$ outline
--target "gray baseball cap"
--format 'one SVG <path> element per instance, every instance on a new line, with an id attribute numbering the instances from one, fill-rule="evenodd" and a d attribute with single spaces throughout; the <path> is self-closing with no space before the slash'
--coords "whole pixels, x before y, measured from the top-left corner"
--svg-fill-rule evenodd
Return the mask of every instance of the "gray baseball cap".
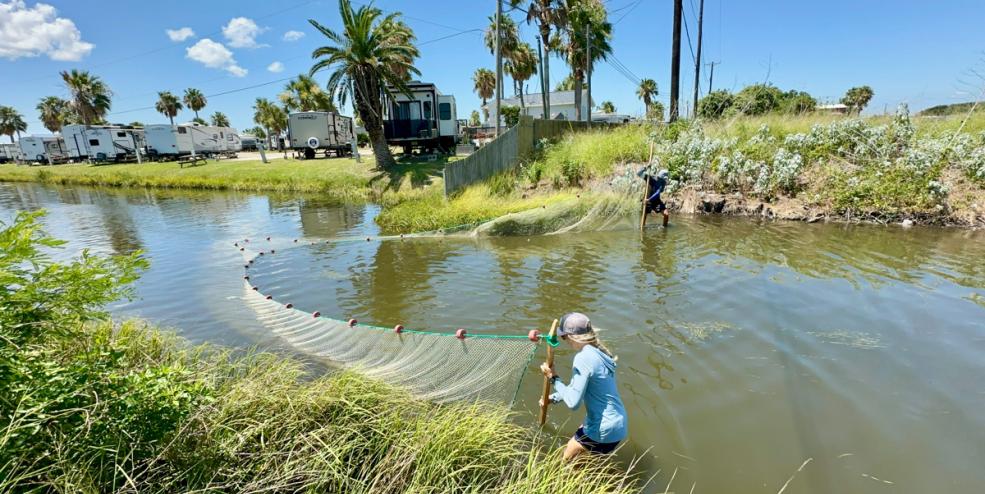
<path id="1" fill-rule="evenodd" d="M 561 318 L 558 331 L 558 336 L 574 335 L 585 334 L 593 332 L 593 328 L 589 319 L 586 315 L 576 312 L 572 312 L 566 314 Z"/>

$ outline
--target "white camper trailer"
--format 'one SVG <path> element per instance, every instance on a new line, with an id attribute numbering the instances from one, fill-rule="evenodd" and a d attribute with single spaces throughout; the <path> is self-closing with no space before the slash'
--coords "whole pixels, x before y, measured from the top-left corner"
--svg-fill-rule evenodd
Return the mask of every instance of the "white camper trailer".
<path id="1" fill-rule="evenodd" d="M 412 149 L 417 148 L 425 152 L 436 150 L 444 152 L 453 152 L 458 138 L 458 128 L 457 111 L 454 96 L 441 94 L 434 84 L 413 81 L 407 84 L 409 95 L 399 92 L 395 87 L 389 87 L 390 94 L 384 107 L 384 125 L 385 137 L 388 144 L 402 146 L 405 154 L 409 154 Z"/>
<path id="2" fill-rule="evenodd" d="M 22 156 L 18 144 L 14 143 L 0 143 L 0 163 L 16 162 L 21 160 Z"/>
<path id="3" fill-rule="evenodd" d="M 291 113 L 288 118 L 288 137 L 291 149 L 302 152 L 306 160 L 314 158 L 318 150 L 324 150 L 325 156 L 334 151 L 337 156 L 342 156 L 351 152 L 353 133 L 352 118 L 343 116 L 333 112 L 312 111 Z"/>
<path id="4" fill-rule="evenodd" d="M 68 125 L 61 130 L 70 157 L 75 160 L 82 160 L 89 159 L 103 161 L 122 161 L 134 158 L 137 150 L 144 146 L 144 130 L 140 128 L 119 126 L 102 126 Z"/>
<path id="5" fill-rule="evenodd" d="M 54 163 L 62 163 L 69 161 L 70 157 L 64 141 L 61 136 L 26 136 L 21 138 L 18 142 L 21 154 L 24 160 L 30 162 L 35 162 L 43 164 Z"/>
<path id="6" fill-rule="evenodd" d="M 241 151 L 243 148 L 242 140 L 235 128 L 228 127 L 213 127 L 219 131 L 219 143 L 220 151 L 223 152 L 232 154 Z"/>
<path id="7" fill-rule="evenodd" d="M 145 136 L 149 155 L 166 159 L 192 154 L 212 155 L 222 151 L 220 147 L 220 134 L 225 135 L 216 127 L 187 124 L 182 124 L 174 126 L 166 124 L 145 125 Z"/>

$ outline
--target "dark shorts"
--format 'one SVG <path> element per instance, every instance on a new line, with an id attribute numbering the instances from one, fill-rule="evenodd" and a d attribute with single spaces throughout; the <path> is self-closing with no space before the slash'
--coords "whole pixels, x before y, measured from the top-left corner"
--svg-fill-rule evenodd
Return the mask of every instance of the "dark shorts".
<path id="1" fill-rule="evenodd" d="M 648 201 L 646 205 L 646 214 L 650 214 L 652 212 L 662 212 L 666 210 L 666 205 L 659 196 L 652 201 Z"/>
<path id="2" fill-rule="evenodd" d="M 600 443 L 593 440 L 586 435 L 582 426 L 578 428 L 573 438 L 589 452 L 597 454 L 608 454 L 613 452 L 619 444 L 619 441 L 608 443 Z"/>

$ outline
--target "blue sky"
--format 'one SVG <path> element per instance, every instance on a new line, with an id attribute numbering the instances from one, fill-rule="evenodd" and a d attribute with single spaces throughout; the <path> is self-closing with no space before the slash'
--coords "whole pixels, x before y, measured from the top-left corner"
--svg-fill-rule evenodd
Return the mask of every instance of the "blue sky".
<path id="1" fill-rule="evenodd" d="M 312 17 L 331 27 L 339 27 L 336 1 L 284 0 L 276 2 L 249 0 L 140 2 L 0 0 L 0 104 L 13 106 L 24 114 L 32 133 L 46 133 L 37 120 L 36 101 L 47 95 L 67 96 L 56 74 L 64 69 L 86 69 L 102 77 L 114 92 L 110 122 L 166 123 L 166 118 L 152 110 L 158 90 L 180 92 L 192 86 L 211 96 L 205 114 L 222 110 L 239 129 L 253 126 L 251 104 L 256 97 L 275 98 L 285 82 L 270 83 L 308 71 L 311 51 L 325 40 L 305 22 Z M 985 75 L 985 3 L 979 0 L 921 1 L 831 0 L 826 2 L 705 0 L 705 61 L 716 61 L 714 88 L 739 89 L 749 83 L 768 81 L 784 89 L 806 90 L 822 100 L 837 100 L 850 86 L 868 84 L 876 91 L 868 112 L 879 113 L 905 101 L 915 110 L 936 104 L 981 98 L 985 82 L 971 71 Z M 400 10 L 418 37 L 421 56 L 417 63 L 424 80 L 435 82 L 443 92 L 456 95 L 461 119 L 480 104 L 472 89 L 471 75 L 477 67 L 493 68 L 493 59 L 483 45 L 480 32 L 495 9 L 494 0 L 378 0 L 375 4 L 387 11 Z M 620 113 L 639 114 L 644 109 L 634 93 L 637 78 L 650 77 L 658 82 L 661 101 L 668 96 L 672 0 L 604 0 L 614 24 L 614 63 L 627 67 L 628 74 L 603 61 L 594 72 L 593 93 L 596 102 L 612 100 Z M 685 37 L 682 60 L 682 96 L 690 106 L 694 63 Z M 696 0 L 685 0 L 685 15 L 692 39 L 696 42 Z M 551 60 L 552 85 L 568 73 L 561 59 Z M 522 37 L 533 44 L 536 29 L 520 21 Z M 707 91 L 707 67 L 703 67 L 701 92 Z M 185 110 L 177 120 L 188 121 L 194 115 Z M 44 36 L 24 35 L 43 27 Z"/>

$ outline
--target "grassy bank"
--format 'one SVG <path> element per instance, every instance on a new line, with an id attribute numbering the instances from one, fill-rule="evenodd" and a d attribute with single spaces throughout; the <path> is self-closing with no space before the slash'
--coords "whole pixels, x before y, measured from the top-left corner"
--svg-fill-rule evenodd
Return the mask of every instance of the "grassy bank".
<path id="1" fill-rule="evenodd" d="M 352 373 L 314 377 L 297 361 L 268 354 L 238 355 L 205 347 L 191 347 L 178 338 L 138 322 L 109 323 L 101 309 L 106 302 L 131 293 L 127 286 L 147 264 L 138 255 L 108 258 L 85 256 L 70 264 L 48 263 L 40 249 L 58 245 L 39 230 L 35 215 L 22 215 L 14 225 L 0 225 L 0 392 L 0 491 L 106 492 L 113 491 L 178 492 L 197 491 L 274 492 L 630 492 L 634 486 L 617 467 L 598 458 L 588 458 L 581 469 L 570 469 L 532 430 L 513 423 L 508 410 L 486 404 L 435 405 L 412 398 L 403 391 Z"/>

